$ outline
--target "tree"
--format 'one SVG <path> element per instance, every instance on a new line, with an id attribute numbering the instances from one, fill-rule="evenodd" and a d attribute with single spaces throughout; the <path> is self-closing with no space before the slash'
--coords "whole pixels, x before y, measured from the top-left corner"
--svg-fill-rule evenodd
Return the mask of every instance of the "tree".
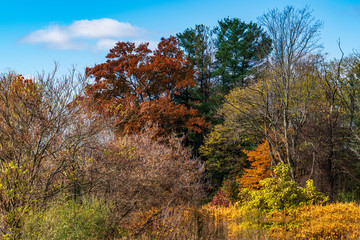
<path id="1" fill-rule="evenodd" d="M 101 163 L 100 167 L 96 169 L 99 176 L 102 176 L 94 189 L 95 194 L 106 200 L 110 200 L 114 207 L 112 211 L 115 215 L 116 223 L 125 228 L 133 221 L 145 214 L 150 213 L 144 221 L 140 219 L 136 223 L 134 231 L 137 235 L 159 219 L 165 218 L 166 213 L 175 207 L 197 204 L 199 200 L 203 200 L 203 179 L 204 167 L 200 160 L 192 156 L 191 149 L 183 146 L 180 139 L 173 134 L 166 136 L 155 137 L 158 131 L 156 128 L 147 128 L 139 133 L 116 137 L 107 143 L 106 154 L 101 154 L 95 160 L 96 163 Z"/>
<path id="2" fill-rule="evenodd" d="M 148 48 L 148 43 L 143 43 L 137 46 L 133 43 L 127 42 L 118 42 L 108 55 L 106 63 L 99 64 L 86 70 L 87 75 L 94 78 L 95 83 L 87 86 L 86 96 L 96 107 L 99 113 L 105 116 L 112 118 L 115 122 L 115 126 L 119 132 L 129 133 L 135 131 L 140 131 L 147 123 L 151 122 L 159 125 L 162 133 L 190 131 L 198 132 L 202 132 L 202 126 L 206 125 L 204 119 L 198 116 L 198 112 L 196 110 L 174 102 L 174 96 L 180 94 L 183 90 L 194 86 L 193 74 L 193 70 L 188 60 L 185 59 L 183 53 L 178 46 L 179 42 L 177 38 L 173 37 L 166 38 L 162 38 L 156 50 L 152 51 Z"/>
<path id="3" fill-rule="evenodd" d="M 246 157 L 243 151 L 245 149 L 249 149 L 251 146 L 256 145 L 264 138 L 263 132 L 263 128 L 265 108 L 264 106 L 265 98 L 263 86 L 260 82 L 255 82 L 244 88 L 236 88 L 230 91 L 230 93 L 224 96 L 224 104 L 218 110 L 217 115 L 224 120 L 222 123 L 215 126 L 210 133 L 206 135 L 204 143 L 200 148 L 200 152 L 205 159 L 208 172 L 216 185 L 221 185 L 224 179 L 239 177 L 247 165 L 246 161 Z"/>
<path id="4" fill-rule="evenodd" d="M 317 47 L 318 33 L 321 23 L 313 19 L 307 9 L 295 10 L 291 7 L 287 7 L 282 13 L 275 9 L 264 15 L 262 19 L 265 23 L 273 40 L 273 50 L 266 63 L 259 68 L 256 82 L 250 84 L 246 87 L 235 89 L 225 97 L 225 102 L 221 110 L 224 117 L 224 125 L 230 126 L 246 138 L 258 143 L 262 137 L 268 142 L 272 166 L 282 163 L 288 164 L 291 178 L 303 187 L 310 177 L 319 190 L 336 200 L 338 191 L 346 188 L 341 179 L 347 179 L 352 178 L 355 182 L 354 172 L 348 169 L 355 169 L 354 156 L 350 151 L 354 145 L 351 139 L 350 129 L 354 127 L 357 113 L 355 102 L 357 89 L 352 87 L 356 81 L 356 77 L 342 61 L 326 62 L 322 56 L 313 52 Z"/>
<path id="5" fill-rule="evenodd" d="M 206 166 L 207 173 L 213 184 L 218 187 L 223 183 L 224 179 L 228 178 L 234 178 L 239 175 L 240 175 L 243 169 L 246 165 L 246 160 L 242 151 L 246 147 L 246 142 L 238 132 L 234 131 L 234 126 L 227 126 L 226 123 L 217 125 L 214 128 L 210 133 L 206 135 L 203 145 L 199 149 L 200 154 L 205 158 Z"/>
<path id="6" fill-rule="evenodd" d="M 341 100 L 343 101 L 348 121 L 348 126 L 351 130 L 351 135 L 349 148 L 355 153 L 358 159 L 360 159 L 360 152 L 359 148 L 360 142 L 359 132 L 360 126 L 360 122 L 356 119 L 359 119 L 360 109 L 360 105 L 359 101 L 360 95 L 360 61 L 359 52 L 353 56 L 346 58 L 339 62 L 335 62 L 334 64 L 337 68 L 338 75 L 337 77 L 339 90 L 337 93 L 341 96 Z"/>
<path id="7" fill-rule="evenodd" d="M 238 178 L 238 181 L 241 188 L 247 188 L 251 190 L 258 190 L 260 187 L 260 181 L 270 177 L 271 176 L 270 171 L 271 164 L 271 160 L 269 148 L 267 141 L 263 141 L 265 142 L 258 146 L 252 151 L 248 151 L 244 150 L 244 153 L 247 155 L 247 159 L 250 163 L 250 168 L 246 168 L 241 178 Z"/>
<path id="8" fill-rule="evenodd" d="M 245 79 L 247 78 L 252 67 L 260 63 L 264 57 L 266 57 L 270 51 L 271 44 L 271 40 L 265 32 L 255 23 L 250 22 L 249 24 L 246 23 L 237 18 L 230 19 L 229 17 L 219 21 L 219 26 L 214 29 L 214 31 L 217 37 L 215 43 L 217 49 L 214 75 L 219 77 L 221 83 L 222 91 L 226 94 L 231 89 L 237 86 L 247 86 L 251 78 Z"/>
<path id="9" fill-rule="evenodd" d="M 333 199 L 342 194 L 346 195 L 346 192 L 352 192 L 353 198 L 359 196 L 357 189 L 359 185 L 358 136 L 358 121 L 356 120 L 359 113 L 359 106 L 357 100 L 359 93 L 358 82 L 359 84 L 358 73 L 358 60 L 356 56 L 352 56 L 328 62 L 324 62 L 319 72 L 319 78 L 321 78 L 323 83 L 322 88 L 324 97 L 322 102 L 322 118 L 314 129 L 318 129 L 316 138 L 322 140 L 314 144 L 319 146 L 317 150 L 318 165 L 316 171 L 318 171 L 320 176 L 316 176 L 318 180 L 318 185 L 322 187 Z M 319 111 L 315 116 L 321 115 Z"/>
<path id="10" fill-rule="evenodd" d="M 91 186 L 88 176 L 92 165 L 89 159 L 101 148 L 100 137 L 105 121 L 85 113 L 84 108 L 77 104 L 77 97 L 85 87 L 83 78 L 76 79 L 74 72 L 70 75 L 62 78 L 56 78 L 54 73 L 47 76 L 41 75 L 33 79 L 26 79 L 20 75 L 11 72 L 1 75 L 0 84 L 0 198 L 1 229 L 3 234 L 16 238 L 23 216 L 35 205 L 40 206 L 61 192 L 74 197 L 86 192 Z"/>
<path id="11" fill-rule="evenodd" d="M 186 29 L 183 33 L 176 34 L 180 42 L 179 44 L 184 50 L 187 56 L 194 66 L 195 72 L 195 80 L 197 84 L 196 88 L 198 88 L 200 94 L 199 99 L 202 102 L 207 102 L 210 96 L 211 81 L 212 73 L 212 68 L 214 55 L 213 36 L 212 32 L 210 28 L 203 25 L 196 25 L 194 29 L 190 28 Z"/>
<path id="12" fill-rule="evenodd" d="M 215 123 L 218 119 L 216 119 L 215 114 L 217 108 L 221 103 L 221 99 L 214 90 L 214 85 L 212 75 L 215 50 L 214 45 L 213 33 L 210 27 L 202 25 L 196 25 L 195 28 L 187 28 L 184 32 L 176 34 L 179 39 L 179 45 L 186 55 L 188 60 L 190 61 L 194 68 L 194 74 L 195 86 L 187 89 L 180 95 L 176 96 L 176 101 L 190 107 L 198 110 L 200 115 L 204 117 L 208 123 L 208 127 L 202 134 L 189 134 L 189 145 L 191 145 L 196 153 L 200 146 L 204 140 L 204 132 L 208 132 L 211 125 Z"/>
<path id="13" fill-rule="evenodd" d="M 293 143 L 295 142 L 297 130 L 293 129 L 294 124 L 291 121 L 292 110 L 300 117 L 297 119 L 304 119 L 304 114 L 306 109 L 291 109 L 291 103 L 295 100 L 294 95 L 293 86 L 306 77 L 303 70 L 307 63 L 311 53 L 318 48 L 319 32 L 322 23 L 313 18 L 308 8 L 296 10 L 288 5 L 282 12 L 277 9 L 271 10 L 263 15 L 259 20 L 261 24 L 265 27 L 272 41 L 272 51 L 267 62 L 267 69 L 269 69 L 269 77 L 275 79 L 276 94 L 279 94 L 279 105 L 282 116 L 282 127 L 281 132 L 282 136 L 277 137 L 282 139 L 285 152 L 282 156 L 283 159 L 286 159 L 290 167 L 292 179 L 295 179 L 295 174 L 296 162 L 298 158 L 295 151 L 296 147 Z M 280 130 L 273 133 L 279 135 Z M 306 103 L 302 106 L 306 107 Z M 273 123 L 267 123 L 270 125 Z"/>

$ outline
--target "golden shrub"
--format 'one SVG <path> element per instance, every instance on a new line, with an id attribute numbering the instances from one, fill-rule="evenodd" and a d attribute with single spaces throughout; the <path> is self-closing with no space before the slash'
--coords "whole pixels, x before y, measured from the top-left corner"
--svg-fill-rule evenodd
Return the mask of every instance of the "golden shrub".
<path id="1" fill-rule="evenodd" d="M 269 217 L 268 221 L 273 224 L 270 236 L 275 239 L 358 239 L 360 236 L 360 206 L 354 203 L 336 203 L 323 206 L 315 205 L 302 207 L 290 212 L 285 213 L 283 212 L 274 213 Z"/>

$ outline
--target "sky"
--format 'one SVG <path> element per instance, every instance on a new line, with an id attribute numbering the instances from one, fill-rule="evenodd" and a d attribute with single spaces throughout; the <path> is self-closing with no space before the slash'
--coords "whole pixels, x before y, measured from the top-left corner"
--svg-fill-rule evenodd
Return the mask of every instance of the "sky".
<path id="1" fill-rule="evenodd" d="M 246 22 L 257 22 L 257 18 L 272 9 L 277 8 L 281 10 L 288 5 L 300 8 L 307 6 L 313 11 L 312 15 L 323 22 L 320 41 L 323 46 L 323 53 L 327 53 L 329 59 L 341 57 L 337 42 L 340 39 L 342 49 L 346 55 L 360 48 L 360 0 L 297 0 L 293 1 L 273 0 L 176 0 L 169 1 L 163 0 L 138 0 L 134 1 L 112 0 L 95 1 L 71 0 L 54 1 L 42 0 L 0 0 L 0 73 L 12 71 L 28 76 L 33 76 L 43 72 L 47 73 L 53 70 L 55 61 L 59 66 L 59 74 L 65 74 L 75 66 L 78 72 L 83 72 L 86 67 L 91 67 L 106 60 L 105 56 L 117 41 L 150 42 L 150 47 L 154 48 L 161 37 L 167 37 L 183 31 L 198 24 L 203 24 L 211 27 L 216 26 L 218 21 L 226 17 L 238 18 Z"/>

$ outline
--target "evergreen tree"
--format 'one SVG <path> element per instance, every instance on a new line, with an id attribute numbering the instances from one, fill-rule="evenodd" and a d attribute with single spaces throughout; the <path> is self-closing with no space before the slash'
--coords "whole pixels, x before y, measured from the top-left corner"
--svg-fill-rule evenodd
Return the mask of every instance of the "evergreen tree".
<path id="1" fill-rule="evenodd" d="M 261 62 L 263 58 L 267 56 L 271 49 L 271 40 L 263 30 L 256 24 L 251 22 L 248 24 L 237 18 L 226 18 L 218 22 L 220 25 L 213 30 L 217 37 L 215 43 L 217 50 L 215 57 L 216 57 L 214 76 L 217 76 L 221 87 L 221 91 L 226 94 L 233 88 L 237 86 L 247 86 L 250 80 L 247 77 L 252 67 Z"/>

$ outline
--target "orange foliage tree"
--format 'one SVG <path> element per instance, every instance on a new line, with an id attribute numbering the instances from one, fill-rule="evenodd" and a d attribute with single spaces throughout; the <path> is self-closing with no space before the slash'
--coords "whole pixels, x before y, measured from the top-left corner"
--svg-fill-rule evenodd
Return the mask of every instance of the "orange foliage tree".
<path id="1" fill-rule="evenodd" d="M 114 122 L 117 130 L 124 133 L 137 132 L 148 122 L 158 124 L 163 134 L 173 131 L 183 131 L 202 132 L 202 127 L 206 125 L 204 118 L 199 116 L 198 111 L 177 103 L 173 99 L 173 95 L 178 95 L 185 91 L 188 87 L 193 87 L 195 84 L 193 77 L 194 70 L 188 60 L 186 60 L 183 53 L 178 46 L 179 42 L 177 38 L 173 37 L 162 38 L 156 50 L 153 51 L 148 48 L 148 43 L 142 43 L 137 46 L 133 43 L 129 42 L 118 42 L 106 57 L 107 62 L 86 69 L 87 75 L 94 78 L 95 82 L 88 86 L 85 94 L 90 104 L 94 106 L 99 113 L 105 116 L 114 118 Z"/>
<path id="2" fill-rule="evenodd" d="M 253 151 L 242 150 L 247 155 L 247 159 L 251 164 L 249 169 L 245 169 L 244 173 L 241 177 L 237 179 L 239 184 L 241 188 L 247 188 L 253 190 L 258 190 L 260 187 L 259 181 L 271 176 L 270 172 L 271 158 L 269 148 L 267 141 L 263 141 L 265 142 L 261 144 Z"/>

